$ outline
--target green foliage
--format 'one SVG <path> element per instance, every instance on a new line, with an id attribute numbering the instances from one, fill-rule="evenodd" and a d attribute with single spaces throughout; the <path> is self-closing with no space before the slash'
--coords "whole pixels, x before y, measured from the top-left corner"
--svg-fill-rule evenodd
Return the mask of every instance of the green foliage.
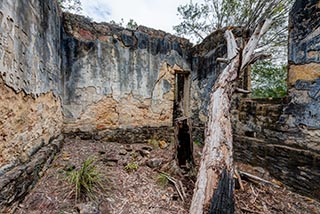
<path id="1" fill-rule="evenodd" d="M 134 151 L 130 153 L 130 155 L 134 161 L 139 155 L 138 152 Z"/>
<path id="2" fill-rule="evenodd" d="M 123 18 L 119 21 L 121 22 L 117 22 L 113 20 L 110 21 L 110 24 L 116 25 L 122 27 L 124 27 L 124 19 Z"/>
<path id="3" fill-rule="evenodd" d="M 136 30 L 138 26 L 137 22 L 136 22 L 132 19 L 130 19 L 126 26 L 127 29 Z"/>
<path id="4" fill-rule="evenodd" d="M 202 146 L 202 144 L 200 140 L 196 140 L 195 139 L 194 144 L 198 146 Z"/>
<path id="5" fill-rule="evenodd" d="M 269 61 L 263 61 L 253 65 L 251 71 L 252 93 L 252 97 L 257 98 L 280 98 L 286 96 L 287 92 L 287 85 L 286 81 L 287 77 L 287 67 L 283 65 L 279 66 L 274 65 Z"/>
<path id="6" fill-rule="evenodd" d="M 74 187 L 75 196 L 77 201 L 81 196 L 86 196 L 84 195 L 91 197 L 93 196 L 93 191 L 95 186 L 101 186 L 100 180 L 100 176 L 101 177 L 96 168 L 94 159 L 90 158 L 86 159 L 78 170 L 73 170 L 69 172 L 67 172 L 68 180 Z"/>
<path id="7" fill-rule="evenodd" d="M 214 27 L 205 17 L 209 15 L 209 10 L 208 5 L 204 4 L 192 3 L 192 1 L 188 4 L 179 6 L 177 10 L 178 10 L 178 14 L 182 20 L 180 24 L 178 25 L 173 27 L 173 28 L 177 35 L 189 37 L 190 39 L 195 40 L 198 42 L 202 40 L 207 35 L 213 31 Z"/>
<path id="8" fill-rule="evenodd" d="M 157 175 L 157 180 L 158 184 L 159 184 L 163 187 L 167 186 L 169 182 L 169 180 L 167 176 L 168 175 L 166 175 L 163 173 L 159 173 L 158 177 Z"/>
<path id="9" fill-rule="evenodd" d="M 124 19 L 123 18 L 119 21 L 121 22 L 117 22 L 113 20 L 110 21 L 111 24 L 117 25 L 121 27 L 124 27 L 131 30 L 136 30 L 136 29 L 138 26 L 137 22 L 136 22 L 132 19 L 130 19 L 128 23 L 125 26 L 124 21 Z"/>
<path id="10" fill-rule="evenodd" d="M 58 2 L 63 11 L 74 13 L 78 13 L 82 11 L 82 7 L 81 2 L 80 0 L 58 0 Z"/>
<path id="11" fill-rule="evenodd" d="M 270 41 L 275 41 L 282 44 L 286 41 L 286 32 L 282 29 L 286 29 L 288 13 L 293 1 L 291 0 L 212 0 L 203 0 L 196 3 L 191 2 L 187 4 L 178 7 L 178 15 L 181 19 L 181 23 L 173 28 L 178 36 L 185 36 L 198 42 L 209 34 L 215 30 L 230 26 L 242 26 L 252 30 L 257 26 L 262 19 L 272 17 L 273 19 L 273 23 L 269 35 L 265 44 L 270 44 Z"/>
<path id="12" fill-rule="evenodd" d="M 154 148 L 158 148 L 159 146 L 159 142 L 155 139 L 149 139 L 148 142 L 148 144 L 152 146 Z"/>
<path id="13" fill-rule="evenodd" d="M 139 166 L 136 162 L 130 162 L 132 163 L 128 163 L 124 168 L 127 172 L 132 172 L 138 170 Z"/>

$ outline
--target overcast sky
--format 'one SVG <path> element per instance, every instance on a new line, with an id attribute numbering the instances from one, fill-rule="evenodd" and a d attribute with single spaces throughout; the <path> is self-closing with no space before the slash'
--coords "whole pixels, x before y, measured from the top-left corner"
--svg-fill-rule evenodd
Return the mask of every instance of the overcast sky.
<path id="1" fill-rule="evenodd" d="M 125 24 L 131 19 L 135 20 L 139 25 L 145 25 L 145 26 L 163 30 L 167 32 L 173 33 L 172 26 L 179 23 L 179 19 L 177 15 L 177 8 L 179 5 L 188 3 L 191 0 L 81 0 L 83 9 L 83 15 L 88 16 L 94 19 L 95 21 L 100 22 L 104 21 L 108 22 L 112 20 L 119 22 L 123 18 Z"/>

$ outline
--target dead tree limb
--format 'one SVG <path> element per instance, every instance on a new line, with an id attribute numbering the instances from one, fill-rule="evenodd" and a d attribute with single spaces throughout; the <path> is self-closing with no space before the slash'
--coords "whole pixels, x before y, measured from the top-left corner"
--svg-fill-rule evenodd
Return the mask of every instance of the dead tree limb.
<path id="1" fill-rule="evenodd" d="M 260 183 L 273 186 L 277 188 L 280 188 L 280 186 L 272 182 L 266 180 L 259 177 L 246 172 L 240 171 L 239 172 L 241 178 L 242 176 L 242 179 L 246 179 L 250 181 L 255 183 L 260 184 Z"/>
<path id="2" fill-rule="evenodd" d="M 264 35 L 271 23 L 271 20 L 266 20 L 259 24 L 248 42 L 242 50 L 238 48 L 234 35 L 229 29 L 225 33 L 225 37 L 227 41 L 228 59 L 230 62 L 222 72 L 213 87 L 210 95 L 209 116 L 205 131 L 205 144 L 203 150 L 201 161 L 190 209 L 190 213 L 194 214 L 213 213 L 234 213 L 234 200 L 233 196 L 234 184 L 233 177 L 234 171 L 232 155 L 233 149 L 233 140 L 230 109 L 231 103 L 231 98 L 236 89 L 236 80 L 243 70 L 251 63 L 260 38 Z"/>

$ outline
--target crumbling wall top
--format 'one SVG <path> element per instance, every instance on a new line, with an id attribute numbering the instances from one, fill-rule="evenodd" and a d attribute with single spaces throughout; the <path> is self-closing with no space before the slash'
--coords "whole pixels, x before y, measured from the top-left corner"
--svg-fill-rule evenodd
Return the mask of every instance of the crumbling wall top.
<path id="1" fill-rule="evenodd" d="M 143 26 L 138 26 L 136 30 L 127 29 L 117 25 L 104 22 L 99 23 L 90 21 L 92 20 L 83 16 L 68 13 L 64 13 L 64 29 L 67 34 L 73 35 L 76 39 L 81 40 L 98 40 L 103 41 L 110 42 L 110 39 L 116 40 L 120 40 L 124 46 L 136 49 L 136 48 L 143 49 L 149 49 L 154 54 L 161 53 L 165 53 L 171 49 L 175 50 L 181 55 L 186 53 L 186 51 L 192 47 L 192 43 L 188 40 L 183 38 L 172 35 L 161 30 L 155 30 L 155 29 Z"/>

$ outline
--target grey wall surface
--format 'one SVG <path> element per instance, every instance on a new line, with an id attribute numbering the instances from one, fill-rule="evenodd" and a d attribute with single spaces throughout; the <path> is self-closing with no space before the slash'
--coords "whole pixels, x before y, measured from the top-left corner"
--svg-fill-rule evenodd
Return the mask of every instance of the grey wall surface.
<path id="1" fill-rule="evenodd" d="M 28 94 L 32 94 L 37 95 L 48 92 L 52 90 L 58 95 L 61 90 L 61 71 L 60 73 L 61 61 L 60 21 L 59 10 L 55 1 L 24 0 L 20 1 L 15 1 L 3 0 L 0 4 L 0 74 L 5 83 L 16 91 L 22 90 Z"/>
<path id="2" fill-rule="evenodd" d="M 94 124 L 86 124 L 85 119 L 88 114 L 94 117 L 100 117 L 102 123 L 96 125 L 102 128 L 104 124 L 110 128 L 140 126 L 148 126 L 172 125 L 173 105 L 175 85 L 174 67 L 178 67 L 184 70 L 190 70 L 189 56 L 189 49 L 191 45 L 188 41 L 163 32 L 140 26 L 136 31 L 126 29 L 105 23 L 98 24 L 90 22 L 83 17 L 65 14 L 64 26 L 63 53 L 64 93 L 64 112 L 66 119 L 70 126 L 78 127 L 82 130 L 91 130 L 95 128 Z M 102 121 L 104 116 L 98 116 L 100 103 L 105 99 L 114 104 L 109 110 L 115 114 L 107 116 L 114 122 Z M 127 112 L 121 113 L 128 105 L 133 107 L 143 102 L 146 106 L 136 109 L 135 115 L 129 116 Z M 167 115 L 165 120 L 162 120 L 160 115 Z M 142 113 L 142 108 L 150 108 Z M 141 115 L 141 120 L 137 118 Z"/>
<path id="3" fill-rule="evenodd" d="M 53 143 L 61 132 L 63 120 L 60 98 L 62 90 L 61 79 L 61 18 L 59 9 L 56 1 L 46 0 L 1 0 L 0 5 L 0 213 L 7 213 L 6 207 L 11 206 L 19 200 L 35 185 L 41 174 L 43 167 L 47 166 L 54 154 L 58 151 L 60 143 Z"/>

